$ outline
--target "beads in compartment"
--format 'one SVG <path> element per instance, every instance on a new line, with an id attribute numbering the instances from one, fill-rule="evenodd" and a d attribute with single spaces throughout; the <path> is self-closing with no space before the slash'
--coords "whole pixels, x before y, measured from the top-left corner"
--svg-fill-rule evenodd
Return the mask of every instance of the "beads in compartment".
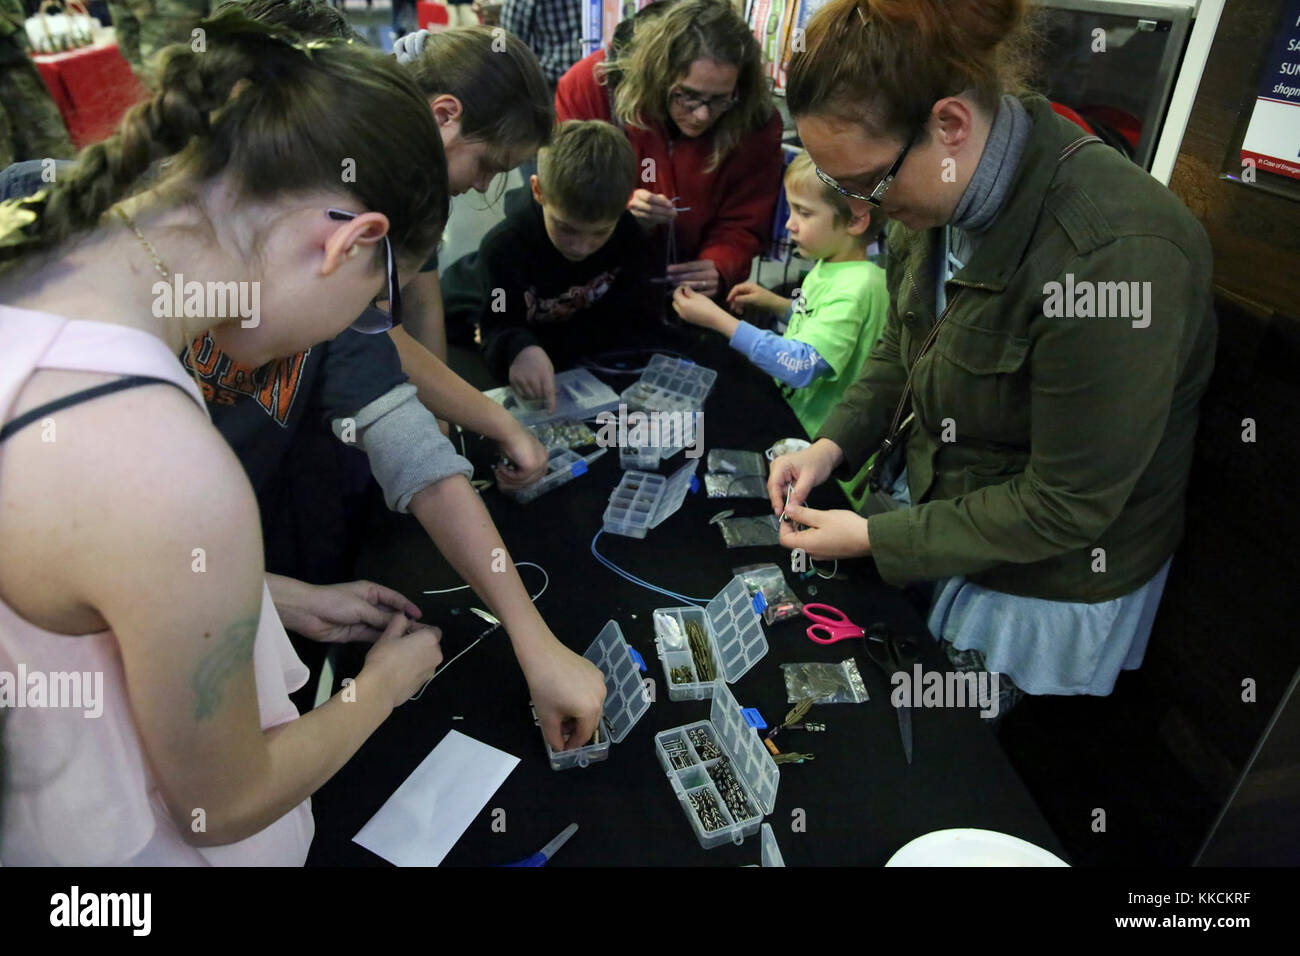
<path id="1" fill-rule="evenodd" d="M 728 758 L 724 755 L 714 764 L 706 768 L 710 777 L 732 816 L 739 822 L 756 815 L 740 783 L 732 771 Z"/>
<path id="2" fill-rule="evenodd" d="M 708 832 L 720 829 L 727 824 L 718 805 L 711 792 L 707 790 L 701 790 L 686 794 L 703 829 Z"/>
<path id="3" fill-rule="evenodd" d="M 723 756 L 722 752 L 709 734 L 701 726 L 688 731 L 688 736 L 701 760 L 708 761 Z"/>

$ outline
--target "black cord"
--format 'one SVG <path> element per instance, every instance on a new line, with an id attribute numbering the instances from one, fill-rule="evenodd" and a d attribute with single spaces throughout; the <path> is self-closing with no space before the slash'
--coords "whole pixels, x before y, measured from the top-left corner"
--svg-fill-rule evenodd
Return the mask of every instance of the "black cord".
<path id="1" fill-rule="evenodd" d="M 641 349 L 620 350 L 597 354 L 578 361 L 579 366 L 612 375 L 640 374 L 645 371 L 646 366 L 627 368 L 619 368 L 621 363 L 648 359 L 660 353 L 674 359 L 689 361 L 689 357 L 677 352 L 664 349 L 645 348 Z"/>

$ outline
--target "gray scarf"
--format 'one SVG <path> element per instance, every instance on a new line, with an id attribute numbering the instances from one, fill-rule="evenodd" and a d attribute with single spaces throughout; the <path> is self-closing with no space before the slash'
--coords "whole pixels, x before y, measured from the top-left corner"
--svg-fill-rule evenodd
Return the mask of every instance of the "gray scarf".
<path id="1" fill-rule="evenodd" d="M 978 233 L 988 228 L 996 217 L 1006 197 L 1032 126 L 1030 116 L 1018 98 L 1008 94 L 1003 95 L 978 165 L 954 212 L 950 225 L 956 230 L 971 233 Z"/>

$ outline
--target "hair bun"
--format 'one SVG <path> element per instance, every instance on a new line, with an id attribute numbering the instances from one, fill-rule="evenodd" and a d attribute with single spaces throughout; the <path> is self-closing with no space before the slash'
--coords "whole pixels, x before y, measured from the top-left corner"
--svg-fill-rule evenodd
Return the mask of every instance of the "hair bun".
<path id="1" fill-rule="evenodd" d="M 980 50 L 992 50 L 1014 33 L 1023 19 L 1025 11 L 1025 0 L 920 0 L 935 7 L 935 21 L 946 28 L 953 46 L 973 45 Z M 919 0 L 906 0 L 913 4 Z"/>
<path id="2" fill-rule="evenodd" d="M 804 50 L 792 52 L 787 71 L 787 105 L 793 115 L 829 111 L 836 116 L 865 123 L 875 136 L 885 132 L 903 139 L 913 134 L 938 98 L 966 92 L 985 110 L 995 111 L 1002 93 L 1022 90 L 1032 62 L 1033 35 L 1025 23 L 1026 0 L 829 0 L 807 23 Z"/>

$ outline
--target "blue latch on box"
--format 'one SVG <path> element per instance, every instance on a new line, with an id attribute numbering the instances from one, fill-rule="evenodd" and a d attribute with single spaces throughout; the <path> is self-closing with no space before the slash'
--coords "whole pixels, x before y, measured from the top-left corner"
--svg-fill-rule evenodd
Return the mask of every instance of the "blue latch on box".
<path id="1" fill-rule="evenodd" d="M 753 595 L 752 604 L 756 614 L 761 614 L 765 611 L 767 604 L 763 592 L 760 590 Z"/>
<path id="2" fill-rule="evenodd" d="M 747 724 L 751 727 L 760 730 L 766 729 L 768 726 L 758 710 L 755 708 L 743 708 L 742 713 Z"/>
<path id="3" fill-rule="evenodd" d="M 586 460 L 580 460 L 573 462 L 570 467 L 571 473 L 576 477 L 581 475 L 587 472 L 588 469 Z"/>
<path id="4" fill-rule="evenodd" d="M 700 485 L 698 478 L 696 476 L 692 475 L 689 487 L 690 493 L 697 493 L 699 489 Z"/>
<path id="5" fill-rule="evenodd" d="M 647 668 L 643 658 L 635 649 L 629 646 L 628 650 L 633 660 L 637 665 L 639 669 L 642 673 L 646 672 Z"/>

